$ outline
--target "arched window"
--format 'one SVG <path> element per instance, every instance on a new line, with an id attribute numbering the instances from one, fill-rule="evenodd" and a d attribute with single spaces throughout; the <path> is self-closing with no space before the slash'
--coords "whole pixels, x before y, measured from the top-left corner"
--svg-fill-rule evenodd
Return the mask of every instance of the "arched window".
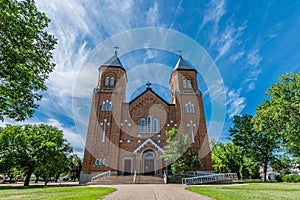
<path id="1" fill-rule="evenodd" d="M 99 165 L 102 166 L 103 165 L 102 160 L 101 158 L 99 161 Z"/>
<path id="2" fill-rule="evenodd" d="M 188 86 L 188 88 L 192 88 L 191 81 L 189 80 L 187 80 Z"/>
<path id="3" fill-rule="evenodd" d="M 186 113 L 189 113 L 189 111 L 190 113 L 189 104 L 185 104 Z"/>
<path id="4" fill-rule="evenodd" d="M 147 132 L 150 133 L 152 132 L 152 118 L 149 114 L 149 116 L 147 116 Z"/>
<path id="5" fill-rule="evenodd" d="M 101 110 L 104 111 L 105 111 L 105 102 L 103 101 Z"/>
<path id="6" fill-rule="evenodd" d="M 106 102 L 106 106 L 105 110 L 108 111 L 109 111 L 109 103 L 107 99 Z"/>
<path id="7" fill-rule="evenodd" d="M 114 86 L 114 77 L 111 77 L 110 80 L 110 86 Z"/>
<path id="8" fill-rule="evenodd" d="M 98 166 L 99 165 L 99 161 L 100 160 L 96 159 L 95 164 L 95 166 Z"/>
<path id="9" fill-rule="evenodd" d="M 193 113 L 195 112 L 194 105 L 195 104 L 191 104 L 190 107 L 190 112 Z"/>
<path id="10" fill-rule="evenodd" d="M 186 80 L 183 80 L 183 88 L 186 88 L 187 87 L 186 82 Z"/>
<path id="11" fill-rule="evenodd" d="M 140 120 L 140 132 L 143 133 L 145 132 L 145 120 L 146 119 L 142 118 Z"/>
<path id="12" fill-rule="evenodd" d="M 106 159 L 103 159 L 103 165 L 106 166 L 107 164 Z"/>
<path id="13" fill-rule="evenodd" d="M 158 119 L 155 118 L 153 121 L 153 131 L 154 133 L 158 133 L 159 131 L 159 123 Z"/>
<path id="14" fill-rule="evenodd" d="M 109 102 L 109 111 L 113 110 L 112 109 L 112 102 Z"/>
<path id="15" fill-rule="evenodd" d="M 109 84 L 109 82 L 110 78 L 108 77 L 106 77 L 105 80 L 105 86 L 108 86 Z"/>

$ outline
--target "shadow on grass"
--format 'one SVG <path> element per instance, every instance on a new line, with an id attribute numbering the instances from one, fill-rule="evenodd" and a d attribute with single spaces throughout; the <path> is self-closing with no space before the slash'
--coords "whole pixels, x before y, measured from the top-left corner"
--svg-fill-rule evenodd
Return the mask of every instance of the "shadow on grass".
<path id="1" fill-rule="evenodd" d="M 53 187 L 57 188 L 68 187 L 74 187 L 85 186 L 87 185 L 77 184 L 69 184 L 53 185 L 38 185 L 22 186 L 23 185 L 17 186 L 9 186 L 1 185 L 0 183 L 0 191 L 3 190 L 8 190 L 15 189 L 20 190 L 33 189 L 50 188 L 55 188 Z"/>
<path id="2" fill-rule="evenodd" d="M 0 186 L 0 191 L 3 190 L 17 189 L 17 190 L 32 189 L 41 188 L 45 188 L 49 186 L 39 185 L 35 185 L 33 186 Z"/>

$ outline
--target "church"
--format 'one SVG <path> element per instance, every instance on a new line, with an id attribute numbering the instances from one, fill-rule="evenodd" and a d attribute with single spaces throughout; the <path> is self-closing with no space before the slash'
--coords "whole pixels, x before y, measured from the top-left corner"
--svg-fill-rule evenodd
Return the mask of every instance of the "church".
<path id="1" fill-rule="evenodd" d="M 198 88 L 197 79 L 197 71 L 180 55 L 176 64 L 169 78 L 171 94 L 171 102 L 167 102 L 156 93 L 152 88 L 150 83 L 145 84 L 145 90 L 140 94 L 129 102 L 126 102 L 126 90 L 127 78 L 126 71 L 118 55 L 116 50 L 115 54 L 106 62 L 99 67 L 98 72 L 98 81 L 97 85 L 94 89 L 93 94 L 90 115 L 82 168 L 80 182 L 89 182 L 93 176 L 109 170 L 115 175 L 131 175 L 135 172 L 141 175 L 162 175 L 167 168 L 166 164 L 161 156 L 166 145 L 166 132 L 174 128 L 178 129 L 178 134 L 188 134 L 191 150 L 196 153 L 201 164 L 200 171 L 213 171 L 208 137 L 207 132 L 205 115 L 201 92 Z"/>

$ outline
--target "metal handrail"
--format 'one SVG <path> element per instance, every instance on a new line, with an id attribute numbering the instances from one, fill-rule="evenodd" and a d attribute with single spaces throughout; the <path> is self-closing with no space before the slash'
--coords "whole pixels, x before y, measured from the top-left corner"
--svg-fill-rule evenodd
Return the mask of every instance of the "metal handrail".
<path id="1" fill-rule="evenodd" d="M 135 184 L 136 180 L 137 173 L 136 175 L 136 169 L 133 176 L 133 184 Z"/>
<path id="2" fill-rule="evenodd" d="M 222 174 L 217 174 L 202 176 L 193 177 L 189 178 L 183 178 L 182 180 L 182 184 L 199 184 L 213 182 L 219 181 L 230 180 L 238 179 L 237 174 L 235 173 L 224 173 Z"/>
<path id="3" fill-rule="evenodd" d="M 92 176 L 91 182 L 95 182 L 95 181 L 109 177 L 111 175 L 111 171 L 110 170 L 105 172 L 104 172 L 93 177 Z"/>
<path id="4" fill-rule="evenodd" d="M 165 170 L 163 175 L 164 183 L 167 184 L 167 175 Z"/>

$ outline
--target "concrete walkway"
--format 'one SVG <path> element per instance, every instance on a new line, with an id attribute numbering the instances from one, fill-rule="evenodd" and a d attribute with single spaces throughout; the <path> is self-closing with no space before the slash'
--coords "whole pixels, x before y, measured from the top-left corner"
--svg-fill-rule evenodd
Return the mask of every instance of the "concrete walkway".
<path id="1" fill-rule="evenodd" d="M 213 199 L 202 195 L 185 190 L 186 186 L 185 185 L 161 184 L 132 184 L 130 185 L 107 185 L 102 187 L 112 187 L 117 189 L 117 191 L 110 194 L 105 197 L 104 200 L 160 200 L 211 200 Z"/>

